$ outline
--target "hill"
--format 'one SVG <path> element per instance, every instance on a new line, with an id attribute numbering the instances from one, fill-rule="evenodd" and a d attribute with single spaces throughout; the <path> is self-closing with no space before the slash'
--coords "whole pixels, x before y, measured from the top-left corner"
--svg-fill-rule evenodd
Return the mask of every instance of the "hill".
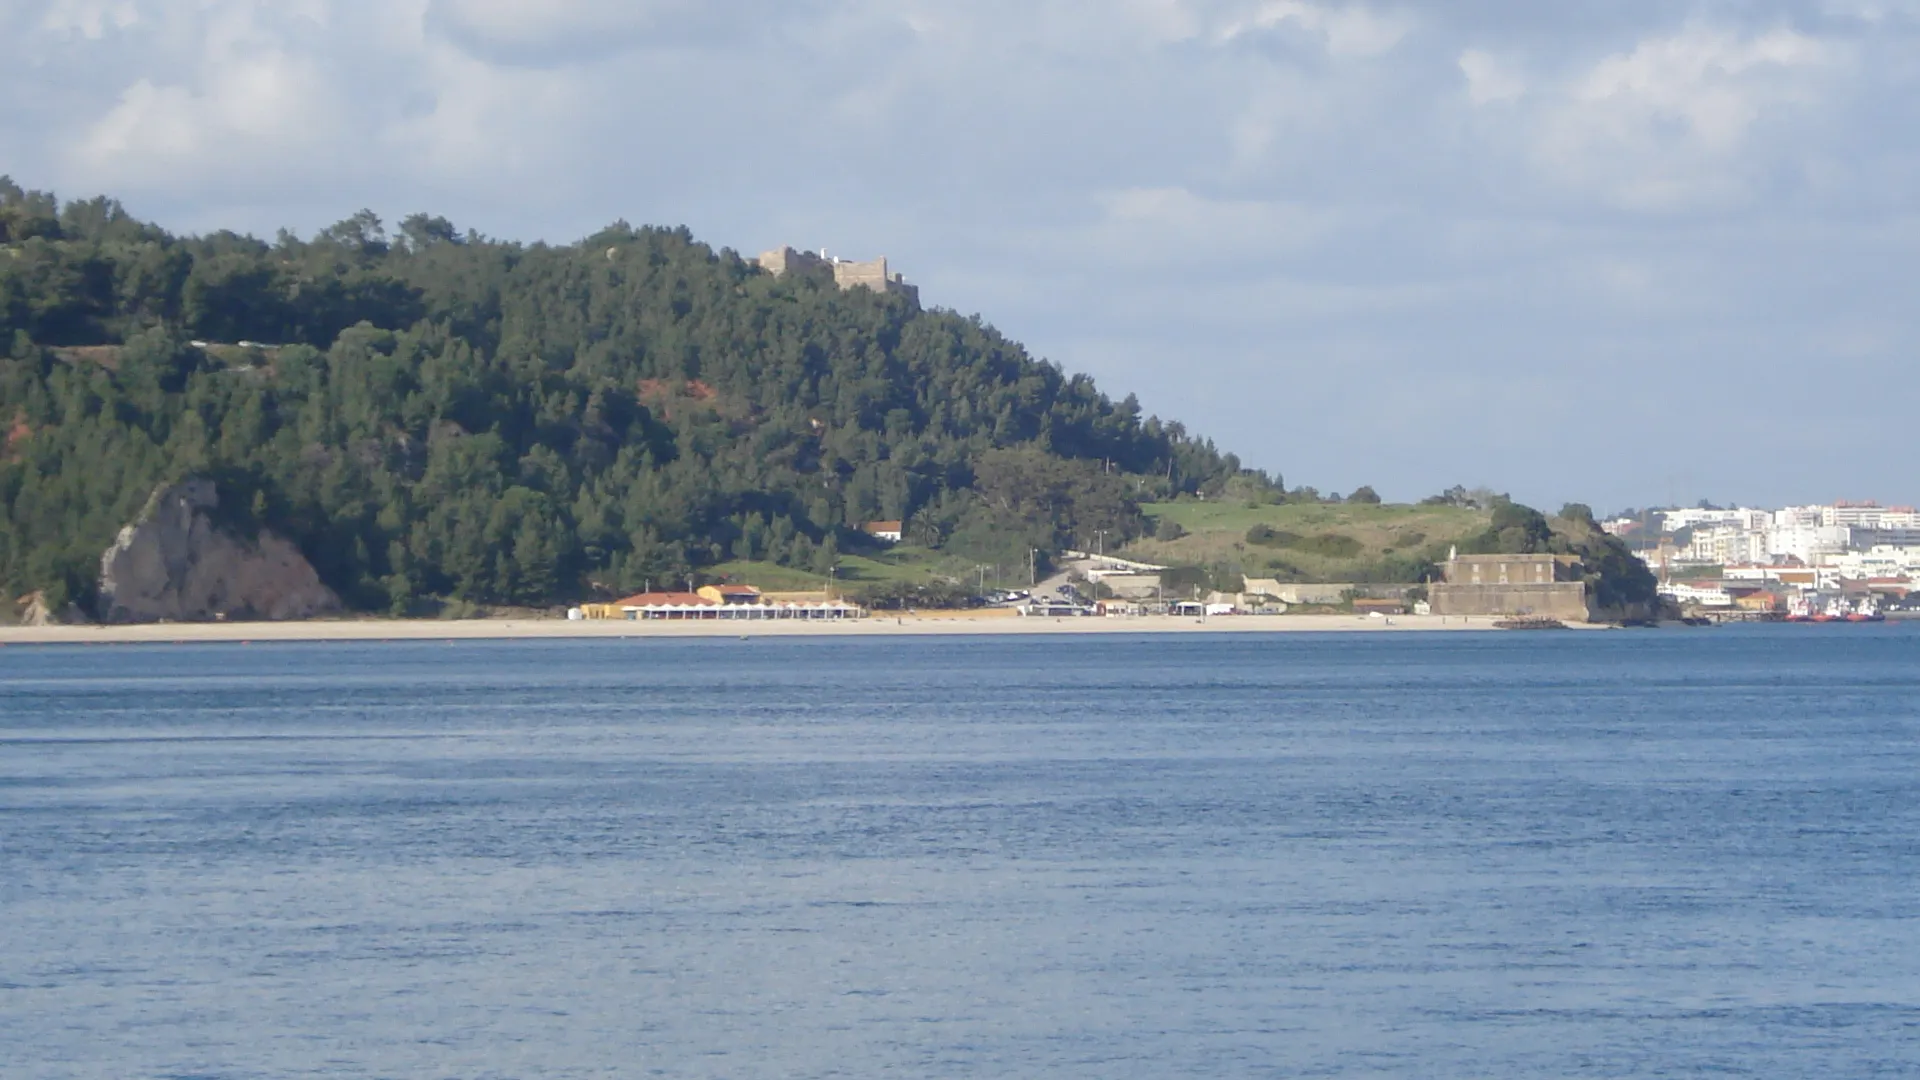
<path id="1" fill-rule="evenodd" d="M 1143 510 L 1156 525 L 1155 533 L 1127 543 L 1124 554 L 1150 563 L 1210 568 L 1213 579 L 1225 581 L 1236 575 L 1319 582 L 1415 582 L 1446 554 L 1449 546 L 1466 541 L 1484 531 L 1492 519 L 1490 511 L 1467 507 L 1305 502 L 1279 504 L 1198 500 L 1144 506 Z"/>
<path id="2" fill-rule="evenodd" d="M 1552 554 L 1578 557 L 1595 608 L 1621 620 L 1657 617 L 1660 608 L 1655 577 L 1619 540 L 1601 531 L 1588 507 L 1571 503 L 1552 518 L 1497 494 L 1470 498 L 1457 489 L 1415 505 L 1346 502 L 1186 499 L 1142 508 L 1155 525 L 1153 532 L 1121 546 L 1126 556 L 1185 570 L 1180 579 L 1238 592 L 1244 577 L 1273 578 L 1285 582 L 1418 583 L 1439 580 L 1441 565 L 1455 549 L 1462 554 Z"/>
<path id="3" fill-rule="evenodd" d="M 0 585 L 9 597 L 44 589 L 50 606 L 91 602 L 102 552 L 157 488 L 192 475 L 215 480 L 226 525 L 245 534 L 265 528 L 293 541 L 350 607 L 405 612 L 438 600 L 535 605 L 619 593 L 744 564 L 818 575 L 857 553 L 881 574 L 891 564 L 859 529 L 869 519 L 907 519 L 910 544 L 937 565 L 1022 565 L 1029 550 L 1126 542 L 1148 527 L 1139 501 L 1275 486 L 1205 441 L 1038 359 L 976 317 L 921 309 L 908 297 L 837 288 L 828 274 L 772 275 L 679 229 L 613 226 L 571 245 L 501 243 L 420 214 L 394 231 L 364 211 L 312 237 L 174 236 L 104 199 L 66 203 L 0 179 Z"/>

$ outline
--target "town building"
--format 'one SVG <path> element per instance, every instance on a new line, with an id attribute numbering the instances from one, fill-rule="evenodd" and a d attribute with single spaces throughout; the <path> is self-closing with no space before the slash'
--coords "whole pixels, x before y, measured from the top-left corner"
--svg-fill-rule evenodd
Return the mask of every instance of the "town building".
<path id="1" fill-rule="evenodd" d="M 1904 602 L 1920 578 L 1920 512 L 1909 506 L 1883 506 L 1873 501 L 1839 501 L 1829 504 L 1784 507 L 1776 510 L 1680 510 L 1661 512 L 1666 535 L 1656 544 L 1646 544 L 1637 552 L 1661 580 L 1665 596 L 1683 606 L 1709 611 L 1725 606 L 1718 593 L 1726 592 L 1735 607 L 1765 613 L 1819 610 L 1843 601 L 1853 610 L 1858 606 Z M 1710 566 L 1722 568 L 1717 583 L 1699 580 Z M 1764 586 L 1765 596 L 1753 591 Z"/>
<path id="2" fill-rule="evenodd" d="M 871 521 L 864 524 L 861 529 L 865 534 L 883 543 L 894 544 L 902 542 L 904 535 L 904 522 L 899 520 L 889 520 L 887 521 Z"/>

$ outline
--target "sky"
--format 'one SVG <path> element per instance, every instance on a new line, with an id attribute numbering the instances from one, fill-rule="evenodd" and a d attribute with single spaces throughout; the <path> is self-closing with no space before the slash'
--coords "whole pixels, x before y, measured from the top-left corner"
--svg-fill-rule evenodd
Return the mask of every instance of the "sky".
<path id="1" fill-rule="evenodd" d="M 1551 510 L 1572 499 L 1606 510 L 1701 499 L 1775 506 L 1843 498 L 1920 503 L 1915 255 L 1920 255 L 1920 0 L 1762 2 L 1463 0 L 1415 5 L 1288 0 L 0 0 L 0 174 L 74 198 L 106 193 L 175 231 L 313 232 L 366 206 L 392 221 L 423 209 L 494 237 L 569 242 L 613 221 L 690 226 L 703 241 L 749 254 L 784 243 L 859 259 L 885 254 L 931 305 L 979 315 L 1045 357 L 1299 485 L 1414 500 L 1454 485 L 1486 486 Z"/>

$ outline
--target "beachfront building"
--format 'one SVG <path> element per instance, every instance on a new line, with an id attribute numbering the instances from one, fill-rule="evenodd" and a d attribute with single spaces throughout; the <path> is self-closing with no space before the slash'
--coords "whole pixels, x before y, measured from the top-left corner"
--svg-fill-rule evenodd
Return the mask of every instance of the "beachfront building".
<path id="1" fill-rule="evenodd" d="M 754 600 L 731 600 L 718 591 L 726 587 L 711 587 L 718 596 L 704 595 L 708 590 L 691 593 L 641 593 L 615 603 L 627 619 L 635 621 L 664 620 L 728 620 L 733 621 L 812 620 L 836 621 L 866 617 L 867 612 L 859 606 L 839 599 L 817 601 L 775 603 L 759 602 L 757 591 Z"/>
<path id="2" fill-rule="evenodd" d="M 864 608 L 844 600 L 822 596 L 766 597 L 751 586 L 706 586 L 692 592 L 645 592 L 610 603 L 582 605 L 579 609 L 583 618 L 639 621 L 666 620 L 761 621 L 776 620 L 817 620 L 834 621 L 863 618 L 868 614 Z"/>

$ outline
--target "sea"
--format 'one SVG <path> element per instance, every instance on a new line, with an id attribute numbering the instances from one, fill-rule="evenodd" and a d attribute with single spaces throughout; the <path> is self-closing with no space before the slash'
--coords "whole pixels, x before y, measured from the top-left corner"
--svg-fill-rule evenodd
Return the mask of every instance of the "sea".
<path id="1" fill-rule="evenodd" d="M 671 639 L 0 648 L 0 1077 L 26 1078 L 1042 1077 L 1907 1077 L 1920 1075 L 1920 624 L 1567 633 Z"/>

